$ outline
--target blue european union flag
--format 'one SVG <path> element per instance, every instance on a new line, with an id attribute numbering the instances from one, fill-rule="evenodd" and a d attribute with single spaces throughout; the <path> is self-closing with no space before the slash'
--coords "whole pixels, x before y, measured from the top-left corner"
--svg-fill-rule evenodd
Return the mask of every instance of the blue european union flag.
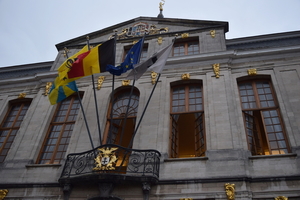
<path id="1" fill-rule="evenodd" d="M 110 72 L 111 74 L 119 76 L 120 75 L 124 73 L 130 69 L 133 69 L 133 66 L 138 63 L 141 51 L 142 51 L 143 44 L 144 38 L 142 38 L 135 44 L 132 47 L 127 54 L 125 58 L 123 63 L 122 63 L 118 66 L 107 65 L 106 70 Z"/>

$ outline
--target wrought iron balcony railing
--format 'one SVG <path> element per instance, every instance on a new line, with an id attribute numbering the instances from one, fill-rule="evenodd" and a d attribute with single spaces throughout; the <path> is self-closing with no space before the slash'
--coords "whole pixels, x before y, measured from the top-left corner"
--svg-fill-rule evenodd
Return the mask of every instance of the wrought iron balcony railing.
<path id="1" fill-rule="evenodd" d="M 114 181 L 123 180 L 157 182 L 159 177 L 160 158 L 161 154 L 155 150 L 145 150 L 129 149 L 115 145 L 102 145 L 95 149 L 81 153 L 68 154 L 59 182 L 63 184 L 66 183 L 79 182 L 90 181 Z"/>

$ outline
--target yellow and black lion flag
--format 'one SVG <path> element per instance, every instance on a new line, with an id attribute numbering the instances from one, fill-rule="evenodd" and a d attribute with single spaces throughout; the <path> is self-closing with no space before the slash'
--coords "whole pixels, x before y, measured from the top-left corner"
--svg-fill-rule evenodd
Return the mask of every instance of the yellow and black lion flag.
<path id="1" fill-rule="evenodd" d="M 90 50 L 86 46 L 81 50 L 77 53 L 68 59 L 58 68 L 59 78 L 65 82 L 70 82 L 78 79 L 83 77 L 98 73 L 105 72 L 107 65 L 115 65 L 115 41 L 116 40 L 112 39 L 98 45 Z"/>

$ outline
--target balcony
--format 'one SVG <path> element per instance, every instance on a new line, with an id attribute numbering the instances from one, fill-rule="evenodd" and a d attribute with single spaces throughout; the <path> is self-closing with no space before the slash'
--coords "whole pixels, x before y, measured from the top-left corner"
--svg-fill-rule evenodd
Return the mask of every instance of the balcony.
<path id="1" fill-rule="evenodd" d="M 74 153 L 68 155 L 60 178 L 59 183 L 63 185 L 71 184 L 104 183 L 128 183 L 129 181 L 134 182 L 155 184 L 159 181 L 160 153 L 155 150 L 144 150 L 130 149 L 115 145 L 109 144 L 111 145 L 103 145 L 92 150 L 81 153 Z"/>

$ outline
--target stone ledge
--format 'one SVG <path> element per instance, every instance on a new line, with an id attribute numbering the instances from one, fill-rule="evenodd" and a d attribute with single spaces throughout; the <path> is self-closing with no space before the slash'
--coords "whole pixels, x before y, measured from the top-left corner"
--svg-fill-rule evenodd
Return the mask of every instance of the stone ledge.
<path id="1" fill-rule="evenodd" d="M 61 164 L 29 164 L 25 165 L 27 167 L 25 168 L 36 167 L 60 167 L 63 165 Z"/>
<path id="2" fill-rule="evenodd" d="M 181 161 L 198 160 L 208 160 L 208 157 L 192 157 L 188 158 L 172 158 L 164 159 L 165 162 Z"/>
<path id="3" fill-rule="evenodd" d="M 288 153 L 290 154 L 286 154 L 272 155 L 263 155 L 253 156 L 249 156 L 249 159 L 259 159 L 274 158 L 289 157 L 297 157 L 297 154 L 295 153 Z"/>

